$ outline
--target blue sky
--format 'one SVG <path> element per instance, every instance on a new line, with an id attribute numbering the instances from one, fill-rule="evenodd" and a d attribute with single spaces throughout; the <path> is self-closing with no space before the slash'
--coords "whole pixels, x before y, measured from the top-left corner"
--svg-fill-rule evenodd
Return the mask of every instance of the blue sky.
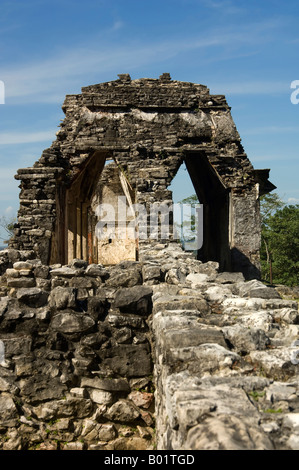
<path id="1" fill-rule="evenodd" d="M 299 38 L 299 0 L 284 2 L 276 0 L 222 0 L 154 0 L 150 2 L 130 0 L 34 0 L 1 0 L 0 33 L 0 80 L 5 84 L 5 104 L 0 104 L 0 215 L 12 216 L 17 213 L 19 190 L 14 175 L 18 168 L 30 166 L 39 159 L 43 150 L 51 145 L 63 114 L 61 107 L 66 94 L 80 93 L 82 86 L 113 80 L 121 73 L 130 73 L 132 79 L 145 77 L 156 78 L 168 71 L 174 79 L 207 85 L 212 94 L 225 94 L 247 155 L 256 168 L 271 168 L 270 179 L 277 187 L 278 194 L 288 203 L 299 203 L 298 168 L 299 106 L 291 103 L 291 83 L 299 78 L 298 62 Z M 190 195 L 190 189 L 184 182 L 184 174 L 176 185 L 189 193 L 180 192 L 179 197 Z"/>

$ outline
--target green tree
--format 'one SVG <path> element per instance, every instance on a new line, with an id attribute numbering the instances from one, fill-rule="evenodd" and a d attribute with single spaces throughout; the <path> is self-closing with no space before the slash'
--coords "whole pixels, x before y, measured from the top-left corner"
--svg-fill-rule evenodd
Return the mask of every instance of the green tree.
<path id="1" fill-rule="evenodd" d="M 292 286 L 299 285 L 299 205 L 289 205 L 277 211 L 270 219 L 269 224 L 271 231 L 272 270 L 273 279 L 275 283 L 280 283 Z"/>
<path id="2" fill-rule="evenodd" d="M 283 208 L 286 204 L 284 203 L 276 192 L 274 192 L 265 195 L 261 197 L 261 212 L 262 226 L 267 226 L 269 220 L 271 216 L 273 216 L 275 212 L 279 209 Z"/>
<path id="3" fill-rule="evenodd" d="M 269 224 L 271 218 L 275 213 L 278 210 L 284 207 L 285 203 L 280 199 L 279 195 L 275 192 L 264 195 L 261 198 L 260 202 L 261 214 L 261 239 L 262 243 L 261 248 L 261 263 L 262 277 L 271 284 L 273 283 L 272 260 L 272 256 L 271 239 L 272 233 L 271 228 Z"/>
<path id="4" fill-rule="evenodd" d="M 185 250 L 187 244 L 194 239 L 195 235 L 194 232 L 196 228 L 196 220 L 195 211 L 192 211 L 191 207 L 194 208 L 200 203 L 196 194 L 190 196 L 183 199 L 178 203 L 183 207 L 183 205 L 190 206 L 190 210 L 183 214 L 183 219 L 179 223 L 175 221 L 175 228 L 182 244 L 182 245 Z"/>
<path id="5" fill-rule="evenodd" d="M 261 200 L 262 232 L 261 261 L 263 278 L 271 283 L 282 284 L 293 286 L 299 284 L 299 205 L 288 205 L 283 202 L 276 193 L 264 196 Z"/>
<path id="6" fill-rule="evenodd" d="M 1 236 L 0 235 L 0 240 L 4 241 L 4 243 L 7 239 L 12 237 L 14 232 L 14 225 L 16 221 L 16 220 L 14 217 L 8 218 L 5 216 L 1 216 L 0 219 L 0 226 L 4 231 L 3 235 L 5 234 L 5 236 Z"/>

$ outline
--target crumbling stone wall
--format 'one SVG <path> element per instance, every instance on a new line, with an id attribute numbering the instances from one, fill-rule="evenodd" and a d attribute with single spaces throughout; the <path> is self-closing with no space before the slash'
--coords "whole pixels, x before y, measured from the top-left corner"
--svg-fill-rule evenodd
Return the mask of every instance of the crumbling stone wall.
<path id="1" fill-rule="evenodd" d="M 65 118 L 51 147 L 45 150 L 33 167 L 19 170 L 16 178 L 21 182 L 20 207 L 15 234 L 9 247 L 20 250 L 34 250 L 44 264 L 57 263 L 67 264 L 74 257 L 79 257 L 73 244 L 80 238 L 76 245 L 84 259 L 95 262 L 92 217 L 93 200 L 98 200 L 98 189 L 106 184 L 105 163 L 109 160 L 126 178 L 135 202 L 148 205 L 154 202 L 172 203 L 172 195 L 168 188 L 183 161 L 185 162 L 199 200 L 204 206 L 204 241 L 201 260 L 219 262 L 220 269 L 228 271 L 242 271 L 248 279 L 259 275 L 260 228 L 259 219 L 259 196 L 274 188 L 268 180 L 268 170 L 258 171 L 254 169 L 243 149 L 240 137 L 232 119 L 229 107 L 223 95 L 210 95 L 208 88 L 202 85 L 172 80 L 168 74 L 164 74 L 158 79 L 145 79 L 131 80 L 130 75 L 120 75 L 118 80 L 82 88 L 82 94 L 66 96 L 63 106 Z M 68 198 L 79 181 L 84 181 L 77 199 L 71 203 Z M 70 215 L 76 203 L 78 217 Z"/>
<path id="2" fill-rule="evenodd" d="M 124 262 L 109 269 L 99 265 L 89 265 L 84 260 L 75 260 L 68 266 L 55 265 L 49 266 L 43 265 L 40 260 L 32 259 L 32 253 L 2 252 L 1 258 L 12 257 L 12 265 L 1 278 L 0 317 L 0 338 L 3 351 L 0 360 L 0 448 L 6 450 L 45 449 L 109 450 L 152 449 L 155 441 L 153 366 L 148 320 L 152 307 L 152 287 L 143 283 L 143 268 L 139 262 Z"/>
<path id="3" fill-rule="evenodd" d="M 268 287 L 258 280 L 245 281 L 242 273 L 231 273 L 219 272 L 219 264 L 214 262 L 201 263 L 174 246 L 165 246 L 158 249 L 145 249 L 146 260 L 168 266 L 165 282 L 153 285 L 153 313 L 151 319 L 151 327 L 154 343 L 155 410 L 157 433 L 157 449 L 172 451 L 211 450 L 299 450 L 299 427 L 298 337 L 299 329 L 298 290 L 286 298 L 282 297 L 283 287 Z"/>
<path id="4" fill-rule="evenodd" d="M 116 266 L 88 265 L 84 260 L 75 260 L 67 266 L 44 265 L 29 252 L 4 251 L 0 255 L 2 263 L 12 262 L 1 278 L 0 317 L 0 448 L 4 450 L 36 449 L 161 450 L 298 450 L 299 435 L 298 426 L 299 409 L 298 360 L 299 313 L 297 300 L 282 298 L 283 287 L 271 288 L 256 280 L 245 282 L 243 274 L 219 272 L 219 265 L 215 262 L 202 263 L 183 251 L 177 243 L 142 247 L 139 262 L 124 262 Z"/>
<path id="5" fill-rule="evenodd" d="M 266 288 L 257 280 L 244 282 L 258 276 L 260 239 L 259 196 L 274 188 L 268 180 L 269 170 L 255 170 L 246 156 L 224 97 L 211 95 L 205 86 L 171 80 L 167 73 L 156 79 L 131 80 L 127 74 L 115 81 L 83 88 L 81 94 L 66 97 L 63 109 L 66 115 L 56 139 L 32 168 L 18 170 L 21 191 L 18 221 L 9 249 L 0 254 L 0 322 L 0 445 L 2 449 L 105 449 L 109 450 L 158 449 L 298 449 L 298 399 L 296 351 L 292 344 L 298 336 L 298 306 L 296 302 L 282 299 L 277 290 Z M 172 195 L 168 187 L 184 160 L 198 197 L 204 208 L 204 243 L 198 260 L 171 240 L 139 243 L 135 261 L 126 257 L 121 261 L 100 263 L 94 237 L 96 204 L 120 194 L 128 195 L 133 202 L 149 205 L 161 202 L 172 205 Z M 283 415 L 275 419 L 264 414 L 267 408 Z"/>

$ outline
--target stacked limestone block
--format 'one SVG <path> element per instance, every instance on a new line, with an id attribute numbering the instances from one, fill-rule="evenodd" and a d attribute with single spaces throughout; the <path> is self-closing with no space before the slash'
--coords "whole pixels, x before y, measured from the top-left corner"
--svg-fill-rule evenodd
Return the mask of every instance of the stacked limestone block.
<path id="1" fill-rule="evenodd" d="M 144 256 L 147 260 L 169 266 L 164 283 L 153 286 L 153 312 L 151 325 L 155 342 L 155 373 L 156 395 L 157 445 L 159 449 L 208 450 L 299 450 L 299 319 L 298 302 L 288 289 L 268 287 L 256 280 L 245 282 L 242 273 L 219 273 L 217 263 L 201 264 L 184 253 L 170 247 L 145 250 Z M 288 296 L 284 298 L 278 293 L 287 291 Z"/>
<path id="2" fill-rule="evenodd" d="M 67 266 L 45 266 L 39 260 L 31 259 L 31 253 L 19 253 L 20 260 L 16 261 L 16 252 L 1 253 L 2 265 L 11 264 L 1 278 L 0 321 L 0 440 L 2 449 L 97 449 L 120 450 L 136 449 L 183 450 L 253 450 L 258 449 L 299 450 L 299 318 L 298 303 L 284 286 L 268 287 L 256 280 L 245 282 L 242 273 L 220 273 L 216 262 L 202 263 L 183 251 L 177 243 L 142 247 L 139 262 L 127 262 L 111 267 L 88 265 L 79 259 Z"/>
<path id="3" fill-rule="evenodd" d="M 131 80 L 130 75 L 120 75 L 118 80 L 84 87 L 81 94 L 67 95 L 62 108 L 66 115 L 53 142 L 31 168 L 19 169 L 15 179 L 20 180 L 20 207 L 14 236 L 10 241 L 10 247 L 19 250 L 34 250 L 38 258 L 45 264 L 57 262 L 67 264 L 70 258 L 66 258 L 67 248 L 63 248 L 68 228 L 67 217 L 68 193 L 85 172 L 88 192 L 95 193 L 99 184 L 102 188 L 107 183 L 105 172 L 100 169 L 102 159 L 113 159 L 128 179 L 128 183 L 135 195 L 135 202 L 147 205 L 159 202 L 171 203 L 172 195 L 168 188 L 184 160 L 198 196 L 202 190 L 201 202 L 207 206 L 219 223 L 230 223 L 230 241 L 223 240 L 226 250 L 231 250 L 222 261 L 231 262 L 234 270 L 244 269 L 252 277 L 259 269 L 260 230 L 259 209 L 259 196 L 272 190 L 274 186 L 268 180 L 269 170 L 255 170 L 245 152 L 231 114 L 229 105 L 223 95 L 212 95 L 204 85 L 172 80 L 168 74 L 163 74 L 157 79 L 143 79 Z M 79 203 L 90 203 L 93 196 L 90 194 Z M 205 190 L 199 175 L 204 173 Z M 224 207 L 219 208 L 219 199 L 225 201 Z M 214 192 L 213 181 L 218 188 Z"/>
<path id="4" fill-rule="evenodd" d="M 2 296 L 0 300 L 0 338 L 4 353 L 0 367 L 0 445 L 2 449 L 14 450 L 27 449 L 149 449 L 153 447 L 155 422 L 153 413 L 154 402 L 152 378 L 152 360 L 147 318 L 151 311 L 151 287 L 143 285 L 141 264 L 128 262 L 110 269 L 76 260 L 69 266 L 44 266 L 39 260 L 29 259 L 21 261 L 15 261 L 2 277 Z"/>

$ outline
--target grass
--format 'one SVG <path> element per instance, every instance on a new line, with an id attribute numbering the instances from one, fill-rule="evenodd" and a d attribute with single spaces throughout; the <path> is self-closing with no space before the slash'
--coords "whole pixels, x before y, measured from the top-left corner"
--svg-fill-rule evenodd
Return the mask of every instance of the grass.
<path id="1" fill-rule="evenodd" d="M 264 397 L 266 392 L 265 391 L 259 392 L 254 390 L 254 391 L 249 392 L 249 395 L 256 401 L 260 400 L 259 399 L 259 398 L 263 398 Z"/>
<path id="2" fill-rule="evenodd" d="M 284 411 L 281 408 L 277 409 L 267 408 L 269 409 L 264 410 L 264 413 L 268 413 L 273 414 L 281 413 Z"/>

